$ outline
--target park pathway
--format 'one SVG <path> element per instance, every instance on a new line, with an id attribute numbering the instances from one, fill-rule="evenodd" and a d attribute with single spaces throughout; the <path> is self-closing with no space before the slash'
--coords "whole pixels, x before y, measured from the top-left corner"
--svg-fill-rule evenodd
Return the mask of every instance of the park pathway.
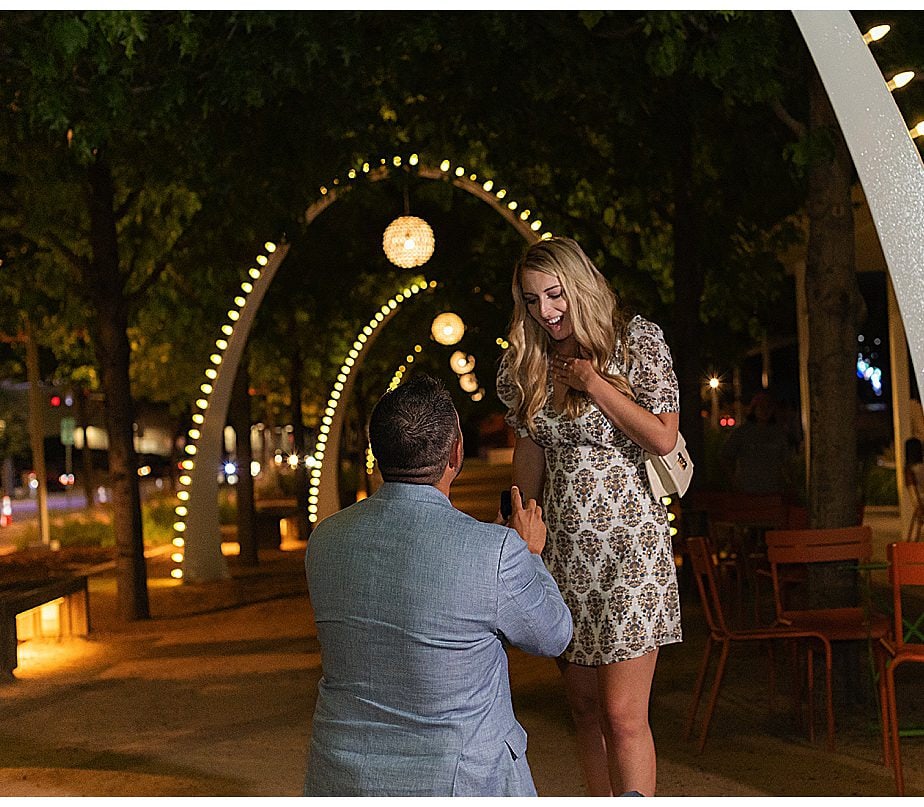
<path id="1" fill-rule="evenodd" d="M 169 562 L 156 557 L 149 560 L 152 620 L 122 624 L 115 615 L 115 582 L 110 570 L 94 575 L 90 584 L 93 632 L 88 639 L 31 647 L 12 681 L 0 683 L 0 794 L 4 796 L 294 796 L 299 794 L 321 661 L 302 569 L 303 549 L 264 551 L 257 570 L 243 569 L 231 558 L 232 579 L 208 585 L 176 585 L 169 577 Z M 770 714 L 765 699 L 766 659 L 757 648 L 735 647 L 708 744 L 702 756 L 681 736 L 705 635 L 697 600 L 689 590 L 683 599 L 685 642 L 662 649 L 652 699 L 652 722 L 659 753 L 659 795 L 666 796 L 856 795 L 892 796 L 891 773 L 881 765 L 874 702 L 839 694 L 837 750 L 827 754 L 820 742 L 810 745 L 779 698 L 776 713 Z M 513 651 L 510 668 L 515 710 L 529 733 L 529 758 L 540 795 L 561 797 L 583 795 L 571 728 L 555 663 Z M 468 461 L 454 493 L 455 503 L 482 518 L 494 517 L 498 493 L 510 471 Z M 904 740 L 906 787 L 909 794 L 924 794 L 924 739 Z M 924 712 L 913 702 L 908 708 L 908 718 L 924 725 Z"/>

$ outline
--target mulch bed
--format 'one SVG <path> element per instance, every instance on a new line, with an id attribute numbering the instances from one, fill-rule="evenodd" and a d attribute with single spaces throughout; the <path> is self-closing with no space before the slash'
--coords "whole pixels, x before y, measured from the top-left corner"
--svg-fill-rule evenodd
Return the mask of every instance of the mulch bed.
<path id="1" fill-rule="evenodd" d="M 22 580 L 37 580 L 80 573 L 81 569 L 93 566 L 116 559 L 116 547 L 71 547 L 54 551 L 44 548 L 28 548 L 0 556 L 0 583 L 11 582 Z"/>

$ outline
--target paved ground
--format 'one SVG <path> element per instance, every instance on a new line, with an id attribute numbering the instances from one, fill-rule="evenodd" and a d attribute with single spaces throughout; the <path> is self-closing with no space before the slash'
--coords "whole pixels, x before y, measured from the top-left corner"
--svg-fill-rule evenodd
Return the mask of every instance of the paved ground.
<path id="1" fill-rule="evenodd" d="M 125 625 L 115 617 L 115 579 L 106 570 L 91 578 L 92 634 L 88 639 L 24 646 L 24 656 L 14 680 L 0 684 L 0 796 L 295 796 L 300 791 L 320 661 L 302 569 L 303 550 L 263 552 L 257 571 L 246 570 L 231 561 L 233 577 L 218 584 L 177 586 L 168 576 L 170 566 L 156 556 L 149 561 L 152 620 Z M 864 690 L 849 692 L 840 675 L 837 694 L 838 748 L 829 754 L 820 741 L 810 744 L 781 697 L 772 713 L 765 702 L 767 658 L 758 648 L 734 647 L 710 737 L 702 756 L 682 735 L 705 632 L 696 596 L 688 590 L 683 599 L 685 642 L 662 650 L 652 700 L 652 722 L 659 753 L 659 794 L 663 796 L 797 796 L 886 796 L 894 794 L 890 771 L 881 765 L 875 704 Z M 571 727 L 554 662 L 511 653 L 511 677 L 516 712 L 529 733 L 529 758 L 541 796 L 582 796 Z M 924 795 L 924 738 L 903 741 L 907 791 Z M 924 725 L 924 710 L 912 697 L 921 691 L 921 676 L 911 675 L 901 709 L 904 719 Z"/>

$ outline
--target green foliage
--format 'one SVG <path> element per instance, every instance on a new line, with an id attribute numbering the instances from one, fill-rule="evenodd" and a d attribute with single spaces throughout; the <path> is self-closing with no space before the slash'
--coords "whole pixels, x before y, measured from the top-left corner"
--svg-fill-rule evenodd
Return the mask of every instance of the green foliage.
<path id="1" fill-rule="evenodd" d="M 830 164 L 834 157 L 834 139 L 831 132 L 825 129 L 814 129 L 798 139 L 786 145 L 783 152 L 784 156 L 791 162 L 798 176 L 806 176 L 810 166 L 820 164 Z"/>
<path id="2" fill-rule="evenodd" d="M 861 482 L 862 488 L 861 499 L 864 504 L 872 506 L 893 506 L 898 504 L 898 498 L 895 469 L 883 466 L 874 461 L 867 463 L 861 475 Z"/>
<path id="3" fill-rule="evenodd" d="M 13 395 L 9 390 L 0 385 L 0 464 L 4 458 L 20 456 L 28 452 L 29 444 L 27 414 L 21 404 L 21 397 Z"/>
<path id="4" fill-rule="evenodd" d="M 151 545 L 161 545 L 170 543 L 174 534 L 172 526 L 176 520 L 174 509 L 176 505 L 176 499 L 172 494 L 148 495 L 142 505 L 142 514 L 145 543 Z"/>
<path id="5" fill-rule="evenodd" d="M 732 12 L 612 12 L 363 14 L 134 12 L 16 14 L 5 22 L 10 35 L 29 24 L 21 42 L 31 71 L 21 77 L 30 118 L 48 131 L 54 161 L 19 193 L 48 186 L 46 178 L 62 177 L 52 197 L 61 203 L 22 196 L 33 236 L 52 257 L 59 241 L 86 257 L 86 223 L 72 173 L 74 158 L 91 159 L 93 147 L 106 142 L 124 209 L 119 228 L 124 284 L 129 293 L 158 271 L 164 272 L 139 307 L 133 333 L 133 378 L 139 394 L 168 398 L 177 413 L 195 389 L 195 365 L 206 359 L 194 346 L 210 337 L 224 295 L 255 245 L 284 227 L 294 242 L 300 235 L 292 225 L 311 185 L 329 182 L 332 171 L 375 153 L 377 144 L 424 144 L 487 173 L 489 164 L 519 183 L 518 198 L 543 213 L 554 231 L 579 236 L 620 291 L 649 315 L 662 319 L 673 298 L 670 152 L 676 133 L 679 92 L 696 125 L 715 119 L 714 132 L 701 127 L 696 150 L 695 193 L 709 211 L 708 266 L 720 272 L 746 264 L 767 270 L 754 248 L 773 249 L 767 238 L 780 205 L 759 197 L 743 207 L 726 190 L 737 178 L 718 157 L 729 151 L 736 161 L 772 150 L 765 132 L 746 135 L 747 144 L 730 143 L 727 133 L 745 119 L 727 109 L 771 97 L 779 88 L 776 58 L 783 14 Z M 745 295 L 706 295 L 707 321 Z M 324 283 L 303 294 L 308 309 L 320 302 L 328 321 L 341 313 L 324 302 Z M 753 310 L 729 318 L 737 334 L 752 332 Z M 40 284 L 54 288 L 52 269 L 70 271 L 67 262 L 54 257 Z M 73 309 L 68 322 L 82 317 L 74 294 L 54 295 Z M 504 54 L 483 47 L 491 39 L 506 41 Z M 188 319 L 177 312 L 180 305 L 196 310 Z M 322 237 L 326 228 L 318 221 L 311 232 Z M 342 247 L 351 237 L 332 233 Z M 47 36 L 51 47 L 32 47 Z"/>

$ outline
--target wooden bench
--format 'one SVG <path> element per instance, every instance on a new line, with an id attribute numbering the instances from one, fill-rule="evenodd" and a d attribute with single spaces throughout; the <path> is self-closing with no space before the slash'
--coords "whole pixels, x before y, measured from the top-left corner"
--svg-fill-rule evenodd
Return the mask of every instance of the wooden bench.
<path id="1" fill-rule="evenodd" d="M 17 654 L 18 643 L 17 626 L 17 616 L 58 599 L 62 599 L 59 636 L 88 635 L 90 627 L 87 577 L 85 576 L 22 581 L 0 584 L 0 674 L 12 675 L 18 663 Z"/>

